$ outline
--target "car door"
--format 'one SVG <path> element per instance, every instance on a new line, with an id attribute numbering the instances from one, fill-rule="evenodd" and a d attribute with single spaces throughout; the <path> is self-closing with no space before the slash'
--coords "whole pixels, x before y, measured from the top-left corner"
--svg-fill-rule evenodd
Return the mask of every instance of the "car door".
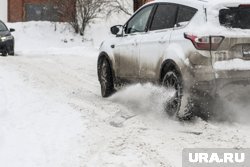
<path id="1" fill-rule="evenodd" d="M 118 67 L 117 71 L 118 77 L 126 79 L 131 80 L 137 79 L 139 76 L 139 49 L 138 45 L 140 38 L 141 35 L 144 34 L 147 27 L 148 21 L 152 11 L 154 5 L 150 5 L 143 8 L 139 11 L 129 20 L 125 26 L 124 30 L 124 34 L 123 37 L 120 37 L 119 41 L 115 46 L 117 62 L 118 62 Z"/>
<path id="2" fill-rule="evenodd" d="M 150 80 L 154 80 L 159 77 L 158 76 L 157 74 L 159 73 L 160 67 L 165 49 L 167 48 L 169 44 L 169 40 L 175 24 L 176 16 L 178 7 L 176 4 L 164 3 L 159 3 L 157 6 L 148 30 L 142 37 L 141 35 L 140 50 L 140 74 L 139 74 L 141 79 Z"/>

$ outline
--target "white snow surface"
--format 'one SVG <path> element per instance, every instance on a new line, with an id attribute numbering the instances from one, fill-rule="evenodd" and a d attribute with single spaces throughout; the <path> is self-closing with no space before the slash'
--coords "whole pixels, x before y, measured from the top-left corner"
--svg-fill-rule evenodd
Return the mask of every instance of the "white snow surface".
<path id="1" fill-rule="evenodd" d="M 169 118 L 163 110 L 163 103 L 172 96 L 173 92 L 150 84 L 138 84 L 129 86 L 119 91 L 110 98 L 106 99 L 101 98 L 99 85 L 97 77 L 96 65 L 98 53 L 97 47 L 100 39 L 108 36 L 108 28 L 101 29 L 102 25 L 97 25 L 89 29 L 88 36 L 89 40 L 82 43 L 82 37 L 73 34 L 66 24 L 57 24 L 57 31 L 54 31 L 54 25 L 47 22 L 30 22 L 9 24 L 7 25 L 16 29 L 14 35 L 16 39 L 16 56 L 0 57 L 0 165 L 6 167 L 127 167 L 136 167 L 140 166 L 151 167 L 181 167 L 181 157 L 183 148 L 250 148 L 250 139 L 249 124 L 243 121 L 242 118 L 250 119 L 248 111 L 250 103 L 245 103 L 238 107 L 239 102 L 230 102 L 228 109 L 233 110 L 235 121 L 215 122 L 205 122 L 198 118 L 192 122 L 180 122 Z M 96 27 L 102 31 L 98 38 L 94 32 Z M 236 94 L 232 91 L 231 98 Z M 240 115 L 244 111 L 244 116 Z"/>

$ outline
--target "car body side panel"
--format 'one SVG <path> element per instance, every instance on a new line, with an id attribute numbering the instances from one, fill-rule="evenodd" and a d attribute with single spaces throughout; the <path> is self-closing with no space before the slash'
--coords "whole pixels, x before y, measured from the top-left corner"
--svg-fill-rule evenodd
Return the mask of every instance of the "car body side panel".
<path id="1" fill-rule="evenodd" d="M 166 61 L 170 60 L 174 62 L 178 67 L 181 72 L 184 82 L 188 82 L 188 83 L 193 80 L 192 77 L 193 79 L 192 72 L 191 74 L 189 63 L 187 58 L 186 57 L 182 47 L 178 44 L 174 43 L 172 43 L 166 48 L 162 64 Z M 160 72 L 162 71 L 160 71 L 162 67 L 160 68 L 158 68 L 159 76 L 161 75 Z"/>
<path id="2" fill-rule="evenodd" d="M 116 61 L 117 65 L 115 66 L 120 67 L 116 69 L 117 75 L 122 78 L 130 79 L 131 80 L 134 78 L 138 78 L 139 76 L 139 54 L 138 39 L 139 39 L 141 35 L 139 34 L 135 34 L 137 35 L 131 34 L 133 35 L 129 35 L 122 37 L 120 37 L 117 42 L 114 46 L 114 54 Z"/>
<path id="3" fill-rule="evenodd" d="M 171 35 L 170 42 L 169 46 L 166 48 L 164 57 L 163 61 L 170 59 L 171 60 L 175 62 L 179 68 L 182 74 L 183 79 L 187 87 L 190 87 L 199 82 L 208 81 L 214 80 L 215 77 L 214 72 L 212 67 L 212 63 L 210 51 L 203 51 L 197 50 L 194 46 L 192 42 L 184 37 L 184 33 L 189 32 L 190 30 L 188 26 L 193 26 L 191 25 L 187 25 L 187 27 L 183 27 L 177 28 L 174 29 Z M 197 22 L 201 23 L 205 20 L 198 18 Z M 203 14 L 198 13 L 195 17 L 199 17 L 203 15 Z M 195 20 L 197 18 L 192 18 Z"/>
<path id="4" fill-rule="evenodd" d="M 124 38 L 125 37 L 118 37 L 118 36 L 111 39 L 107 40 L 106 40 L 102 43 L 99 50 L 100 52 L 100 54 L 98 60 L 102 54 L 106 54 L 104 55 L 109 57 L 108 58 L 111 64 L 113 72 L 114 77 L 114 81 L 115 80 L 121 79 L 128 80 L 132 78 L 125 75 L 131 73 L 131 71 L 129 73 L 126 69 L 131 70 L 131 68 L 134 68 L 135 65 L 134 62 L 132 62 L 131 53 L 134 51 L 128 46 L 129 44 L 128 42 L 127 44 Z M 130 44 L 132 47 L 132 38 Z M 122 68 L 124 69 L 121 69 L 121 62 L 122 64 Z M 134 64 L 134 65 L 131 65 L 131 63 Z M 122 61 L 121 59 L 122 57 Z"/>
<path id="5" fill-rule="evenodd" d="M 112 69 L 114 73 L 115 77 L 116 77 L 118 66 L 117 68 L 117 64 L 114 54 L 115 56 L 116 51 L 112 48 L 112 44 L 113 46 L 117 41 L 117 39 L 115 38 L 113 39 L 107 40 L 101 44 L 99 51 L 100 51 L 100 54 L 98 60 L 100 57 L 101 56 L 108 56 L 110 62 L 112 67 Z M 106 55 L 103 55 L 104 54 Z"/>
<path id="6" fill-rule="evenodd" d="M 140 44 L 140 78 L 143 79 L 154 80 L 158 77 L 157 70 L 162 61 L 165 49 L 168 46 L 169 42 L 170 35 L 173 29 L 167 29 L 163 30 L 155 31 L 150 31 L 142 37 Z"/>

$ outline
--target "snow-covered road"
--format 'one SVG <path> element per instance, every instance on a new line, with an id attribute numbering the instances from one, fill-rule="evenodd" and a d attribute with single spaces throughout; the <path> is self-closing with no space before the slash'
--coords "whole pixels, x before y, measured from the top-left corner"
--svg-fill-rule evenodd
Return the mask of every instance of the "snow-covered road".
<path id="1" fill-rule="evenodd" d="M 167 166 L 181 167 L 181 156 L 183 148 L 217 148 L 233 148 L 250 147 L 250 140 L 249 125 L 240 123 L 223 123 L 219 122 L 209 123 L 200 120 L 190 123 L 182 123 L 169 119 L 162 110 L 162 98 L 167 98 L 168 93 L 163 94 L 161 89 L 149 84 L 132 86 L 120 91 L 109 99 L 101 99 L 100 90 L 96 74 L 96 68 L 97 50 L 86 48 L 82 55 L 41 55 L 31 56 L 21 55 L 13 57 L 0 57 L 0 144 L 0 165 L 7 167 L 72 167 L 89 166 L 93 167 L 114 166 L 136 166 Z"/>
<path id="2" fill-rule="evenodd" d="M 0 166 L 9 167 L 142 167 L 181 167 L 182 148 L 250 148 L 250 134 L 249 130 L 250 124 L 244 123 L 239 119 L 235 122 L 205 122 L 199 119 L 189 123 L 183 123 L 169 119 L 163 109 L 163 103 L 174 93 L 149 84 L 128 86 L 107 100 L 100 97 L 100 88 L 97 78 L 96 65 L 98 52 L 93 45 L 95 38 L 89 40 L 91 44 L 87 42 L 82 43 L 82 38 L 76 35 L 64 24 L 57 24 L 58 31 L 54 31 L 54 24 L 46 22 L 10 23 L 10 27 L 16 28 L 14 35 L 16 39 L 16 56 L 0 57 Z M 249 98 L 238 98 L 235 91 L 229 90 L 231 99 L 240 99 L 234 103 L 231 103 L 229 108 L 237 113 L 241 111 L 248 113 L 241 118 L 249 119 Z M 98 41 L 103 40 L 99 37 L 109 29 L 106 24 L 94 27 L 99 30 L 88 34 L 96 36 Z M 241 109 L 233 104 L 241 102 L 245 104 Z M 244 88 L 240 90 L 245 92 Z"/>

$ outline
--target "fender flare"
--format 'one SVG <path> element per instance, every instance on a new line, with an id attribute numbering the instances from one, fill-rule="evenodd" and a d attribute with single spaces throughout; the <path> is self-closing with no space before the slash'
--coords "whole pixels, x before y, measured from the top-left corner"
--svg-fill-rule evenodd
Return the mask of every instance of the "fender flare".
<path id="1" fill-rule="evenodd" d="M 165 66 L 169 63 L 173 65 L 175 68 L 181 75 L 183 82 L 192 80 L 192 77 L 189 66 L 189 61 L 183 50 L 183 49 L 180 45 L 173 43 L 168 46 L 164 53 L 162 64 L 160 68 L 159 80 L 161 83 L 163 73 L 164 71 Z"/>
<path id="2" fill-rule="evenodd" d="M 171 68 L 169 69 L 174 68 L 176 71 L 177 69 L 177 71 L 181 76 L 182 78 L 182 74 L 180 69 L 176 63 L 171 59 L 168 59 L 164 60 L 161 66 L 160 70 L 160 74 L 159 79 L 160 77 L 159 82 L 161 83 L 164 76 L 166 72 L 164 71 L 167 70 L 166 67 Z"/>

